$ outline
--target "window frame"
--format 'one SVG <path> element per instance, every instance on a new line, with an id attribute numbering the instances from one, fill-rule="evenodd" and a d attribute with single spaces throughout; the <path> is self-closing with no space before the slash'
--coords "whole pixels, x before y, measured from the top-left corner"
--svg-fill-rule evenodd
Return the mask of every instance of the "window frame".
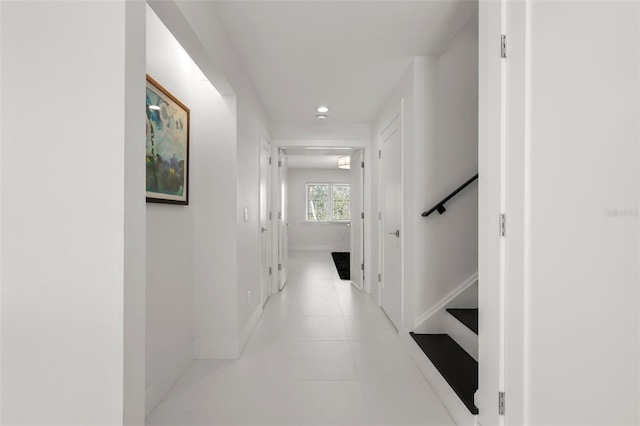
<path id="1" fill-rule="evenodd" d="M 346 182 L 307 182 L 305 185 L 305 209 L 304 213 L 305 223 L 312 224 L 335 223 L 350 223 L 351 219 L 351 190 L 350 183 Z M 324 185 L 328 186 L 328 220 L 312 220 L 308 218 L 309 198 L 309 185 Z M 345 185 L 349 187 L 349 219 L 334 219 L 334 199 L 333 186 L 336 185 Z"/>

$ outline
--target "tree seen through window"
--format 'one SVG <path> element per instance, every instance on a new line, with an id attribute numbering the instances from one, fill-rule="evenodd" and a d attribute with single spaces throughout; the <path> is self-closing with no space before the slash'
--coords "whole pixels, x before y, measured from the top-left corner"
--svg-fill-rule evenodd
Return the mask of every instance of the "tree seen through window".
<path id="1" fill-rule="evenodd" d="M 350 184 L 344 184 L 314 183 L 316 184 L 307 184 L 307 191 L 306 198 L 307 202 L 306 211 L 306 221 L 330 221 L 334 220 L 341 221 L 346 221 L 350 220 Z"/>

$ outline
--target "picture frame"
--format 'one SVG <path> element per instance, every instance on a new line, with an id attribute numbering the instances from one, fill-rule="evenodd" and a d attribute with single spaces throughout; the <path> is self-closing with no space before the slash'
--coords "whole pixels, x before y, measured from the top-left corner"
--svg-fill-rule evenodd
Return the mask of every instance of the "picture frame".
<path id="1" fill-rule="evenodd" d="M 190 110 L 166 89 L 147 74 L 146 79 L 146 176 L 146 202 L 157 203 L 189 205 L 189 144 Z"/>

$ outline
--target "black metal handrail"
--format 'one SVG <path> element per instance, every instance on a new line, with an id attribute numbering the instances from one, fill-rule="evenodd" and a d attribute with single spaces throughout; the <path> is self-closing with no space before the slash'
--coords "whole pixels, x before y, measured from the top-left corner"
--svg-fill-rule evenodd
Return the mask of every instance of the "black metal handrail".
<path id="1" fill-rule="evenodd" d="M 471 178 L 464 183 L 442 200 L 429 210 L 422 213 L 423 218 L 428 216 L 435 211 L 442 215 L 446 210 L 444 204 L 456 195 L 461 191 L 467 186 L 478 178 L 478 174 L 477 174 Z"/>

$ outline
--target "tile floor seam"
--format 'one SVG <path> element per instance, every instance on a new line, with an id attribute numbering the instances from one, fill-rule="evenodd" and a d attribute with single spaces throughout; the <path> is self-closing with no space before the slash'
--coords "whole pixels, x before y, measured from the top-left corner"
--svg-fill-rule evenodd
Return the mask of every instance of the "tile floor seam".
<path id="1" fill-rule="evenodd" d="M 277 348 L 276 353 L 273 364 L 271 367 L 271 370 L 269 374 L 269 378 L 268 382 L 270 383 L 273 381 L 273 377 L 275 373 L 275 370 L 280 352 L 282 344 L 282 340 L 280 339 L 279 339 L 277 344 Z"/>

